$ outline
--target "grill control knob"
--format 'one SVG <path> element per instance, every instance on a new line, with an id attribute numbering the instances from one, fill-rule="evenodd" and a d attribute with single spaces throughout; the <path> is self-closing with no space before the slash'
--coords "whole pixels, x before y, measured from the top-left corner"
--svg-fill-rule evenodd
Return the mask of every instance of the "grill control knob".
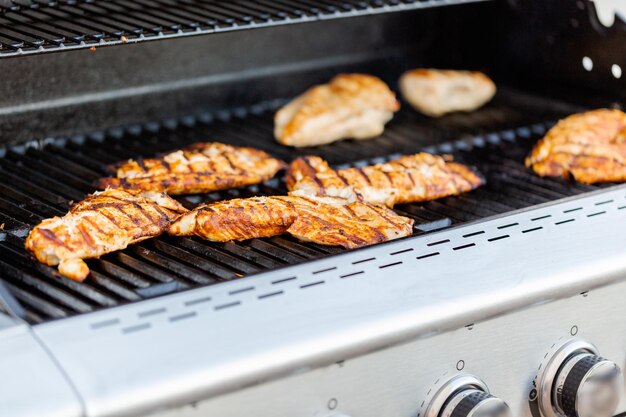
<path id="1" fill-rule="evenodd" d="M 452 396 L 440 415 L 440 417 L 511 417 L 511 412 L 508 406 L 504 401 L 478 389 L 467 389 L 459 392 Z"/>
<path id="2" fill-rule="evenodd" d="M 552 393 L 552 402 L 558 414 L 568 417 L 613 417 L 619 402 L 623 382 L 622 373 L 617 364 L 588 352 L 581 352 L 570 357 L 563 363 L 556 376 Z"/>
<path id="3" fill-rule="evenodd" d="M 419 414 L 420 417 L 511 417 L 512 414 L 507 404 L 502 400 L 491 395 L 484 382 L 472 375 L 462 374 L 454 377 L 449 380 L 439 384 L 431 389 L 429 396 L 425 401 L 424 405 Z"/>
<path id="4" fill-rule="evenodd" d="M 614 415 L 622 394 L 623 379 L 621 371 L 617 364 L 598 356 L 598 349 L 592 344 L 582 339 L 569 339 L 560 344 L 555 344 L 545 357 L 545 361 L 539 367 L 540 371 L 533 384 L 534 400 L 529 395 L 531 410 L 535 407 L 542 417 L 610 417 Z"/>

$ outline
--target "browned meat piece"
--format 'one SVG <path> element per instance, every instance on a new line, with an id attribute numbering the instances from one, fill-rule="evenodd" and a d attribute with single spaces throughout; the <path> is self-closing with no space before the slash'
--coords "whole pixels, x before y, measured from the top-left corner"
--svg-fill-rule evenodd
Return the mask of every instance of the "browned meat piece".
<path id="1" fill-rule="evenodd" d="M 244 199 L 234 199 L 201 206 L 185 214 L 170 226 L 169 233 L 175 235 L 195 235 L 211 241 L 225 242 L 234 240 L 238 241 L 261 237 L 270 237 L 285 233 L 294 221 L 296 216 L 293 204 L 288 201 L 275 197 L 255 197 Z"/>
<path id="2" fill-rule="evenodd" d="M 479 72 L 449 70 L 415 69 L 402 75 L 399 82 L 402 95 L 414 108 L 422 113 L 432 117 L 439 117 L 451 112 L 462 111 L 467 112 L 478 109 L 492 99 L 496 92 L 496 87 L 492 80 L 484 74 Z"/>
<path id="3" fill-rule="evenodd" d="M 573 177 L 576 181 L 589 184 L 604 182 L 626 182 L 626 113 L 619 110 L 600 109 L 570 116 L 562 120 L 558 124 L 548 131 L 544 138 L 540 140 L 526 159 L 526 166 L 531 167 L 539 176 L 550 176 Z"/>
<path id="4" fill-rule="evenodd" d="M 132 193 L 121 190 L 107 190 L 89 196 L 84 200 L 74 205 L 66 215 L 44 220 L 31 231 L 26 240 L 25 247 L 42 263 L 53 266 L 58 264 L 60 273 L 74 280 L 82 281 L 89 273 L 89 269 L 82 259 L 99 257 L 104 254 L 123 249 L 129 245 L 162 234 L 173 220 L 187 210 L 165 194 L 152 192 Z"/>
<path id="5" fill-rule="evenodd" d="M 198 143 L 160 158 L 128 161 L 119 165 L 116 172 L 117 178 L 102 178 L 97 183 L 98 189 L 117 188 L 136 190 L 163 191 L 171 195 L 182 194 L 202 193 L 255 184 L 269 180 L 281 169 L 285 168 L 285 163 L 272 157 L 264 152 L 253 148 L 237 147 L 219 143 Z"/>
<path id="6" fill-rule="evenodd" d="M 394 94 L 384 82 L 377 77 L 361 74 L 341 74 L 332 79 L 330 83 L 313 87 L 280 109 L 275 116 L 275 137 L 279 143 L 290 146 L 301 147 L 327 144 L 344 138 L 363 139 L 373 138 L 383 133 L 385 124 L 393 117 L 393 113 L 399 110 L 399 103 Z"/>
<path id="7" fill-rule="evenodd" d="M 297 215 L 296 219 L 287 232 L 298 239 L 325 245 L 340 246 L 347 248 L 356 248 L 392 240 L 412 235 L 413 220 L 399 215 L 385 207 L 359 202 L 348 202 L 344 199 L 330 198 L 315 199 L 291 196 L 283 198 L 298 199 L 293 202 L 296 207 Z"/>
<path id="8" fill-rule="evenodd" d="M 373 204 L 382 204 L 392 207 L 398 204 L 431 200 L 447 196 L 456 195 L 470 191 L 483 184 L 481 177 L 465 165 L 450 162 L 442 157 L 425 153 L 419 154 L 404 156 L 390 162 L 361 168 L 353 168 L 334 170 L 329 167 L 326 161 L 318 157 L 310 156 L 296 159 L 290 166 L 287 173 L 287 185 L 291 195 L 308 196 L 324 196 L 345 198 L 351 201 L 362 201 Z"/>
<path id="9" fill-rule="evenodd" d="M 354 248 L 408 236 L 412 233 L 413 220 L 398 215 L 386 208 L 358 202 L 350 203 L 343 199 L 327 198 L 311 198 L 287 196 L 259 197 L 245 199 L 238 199 L 201 206 L 182 216 L 170 226 L 169 232 L 174 235 L 195 235 L 208 240 L 221 242 L 273 236 L 288 233 L 301 240 L 327 245 L 335 245 L 347 248 Z"/>

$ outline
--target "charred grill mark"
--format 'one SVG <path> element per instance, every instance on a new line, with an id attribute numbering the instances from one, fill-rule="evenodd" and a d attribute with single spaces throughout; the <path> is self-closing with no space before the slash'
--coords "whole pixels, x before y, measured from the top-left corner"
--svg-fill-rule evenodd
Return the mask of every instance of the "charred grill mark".
<path id="1" fill-rule="evenodd" d="M 80 210 L 72 210 L 72 212 L 85 211 L 95 211 L 97 212 L 105 208 L 114 208 L 120 205 L 120 203 L 116 202 L 105 201 L 100 203 L 92 201 L 83 201 L 81 203 Z"/>
<path id="2" fill-rule="evenodd" d="M 142 206 L 142 205 L 134 201 L 127 200 L 118 198 L 114 196 L 107 197 L 119 202 L 112 202 L 108 203 L 96 204 L 94 208 L 111 208 L 116 210 L 119 212 L 134 224 L 139 227 L 143 226 L 140 218 L 131 211 L 130 213 L 127 211 L 131 205 L 146 219 L 151 223 L 155 224 L 156 223 L 153 219 Z M 119 224 L 115 221 L 116 226 L 121 228 Z"/>
<path id="3" fill-rule="evenodd" d="M 357 172 L 361 175 L 370 186 L 372 185 L 371 179 L 369 177 L 362 168 L 358 167 L 360 168 L 356 168 Z"/>
<path id="4" fill-rule="evenodd" d="M 244 170 L 240 168 L 234 164 L 230 158 L 230 155 L 226 152 L 224 152 L 220 155 L 223 156 L 226 161 L 230 167 L 233 171 L 242 171 Z"/>
<path id="5" fill-rule="evenodd" d="M 119 186 L 122 188 L 130 189 L 134 189 L 136 187 L 129 181 L 133 180 L 125 177 L 123 178 L 118 179 Z M 110 185 L 111 185 L 114 183 L 112 182 Z"/>
<path id="6" fill-rule="evenodd" d="M 377 210 L 370 206 L 367 206 L 367 208 L 375 213 L 375 215 L 379 215 L 381 217 L 390 224 L 395 227 L 397 227 L 397 224 L 390 219 L 384 214 L 383 210 Z"/>
<path id="7" fill-rule="evenodd" d="M 137 205 L 138 210 L 148 221 L 150 223 L 154 225 L 160 225 L 164 220 L 168 218 L 166 214 L 160 210 L 157 209 L 157 205 L 153 206 L 159 216 L 156 220 L 150 211 L 141 205 Z M 133 220 L 133 223 L 137 224 L 134 220 L 137 216 L 129 215 Z M 145 224 L 144 227 L 148 227 Z M 141 222 L 138 223 L 141 224 Z"/>
<path id="8" fill-rule="evenodd" d="M 159 190 L 168 191 L 171 184 L 171 182 L 166 178 L 163 179 L 159 181 L 159 186 L 160 186 Z M 138 186 L 137 188 L 142 188 Z"/>
<path id="9" fill-rule="evenodd" d="M 95 249 L 95 244 L 91 237 L 89 233 L 85 230 L 83 225 L 79 223 L 76 227 L 80 233 L 83 241 L 91 250 Z"/>
<path id="10" fill-rule="evenodd" d="M 346 210 L 347 211 L 349 212 L 351 216 L 358 217 L 357 215 L 352 208 L 348 205 L 344 206 Z"/>
<path id="11" fill-rule="evenodd" d="M 321 230 L 334 230 L 338 231 L 340 235 L 348 241 L 358 246 L 362 246 L 371 243 L 371 242 L 355 233 L 351 233 L 345 232 L 351 230 L 354 228 L 346 227 L 337 227 L 337 222 L 329 221 L 322 217 L 315 211 L 311 211 L 307 209 L 306 212 L 314 219 L 313 221 L 321 225 Z M 361 231 L 370 230 L 377 236 L 377 241 L 386 240 L 386 236 L 376 229 L 376 228 L 371 227 L 360 229 Z M 358 218 L 357 214 L 347 205 L 337 207 L 338 209 L 350 213 L 351 217 Z M 343 244 L 333 240 L 333 244 L 337 245 L 338 244 L 345 247 L 347 247 Z M 314 210 L 319 205 L 315 203 L 315 207 L 311 208 Z"/>
<path id="12" fill-rule="evenodd" d="M 191 162 L 190 164 L 189 158 L 185 155 L 186 162 L 187 162 L 186 166 L 190 172 L 195 174 L 196 173 L 194 165 Z"/>
<path id="13" fill-rule="evenodd" d="M 413 187 L 416 187 L 416 183 L 414 178 L 413 177 L 413 170 L 408 170 L 406 174 L 410 181 Z"/>
<path id="14" fill-rule="evenodd" d="M 351 185 L 348 180 L 344 177 L 340 171 L 337 171 L 337 177 L 343 182 L 345 186 L 350 188 L 351 186 Z"/>
<path id="15" fill-rule="evenodd" d="M 340 234 L 350 242 L 358 246 L 362 246 L 371 243 L 371 242 L 355 233 L 346 233 L 345 229 L 341 227 L 340 232 L 341 230 Z M 381 234 L 376 230 L 372 228 L 369 229 L 374 230 L 375 234 L 380 238 Z M 330 223 L 330 227 L 334 227 L 332 223 Z M 344 247 L 346 246 L 344 245 L 340 245 Z"/>
<path id="16" fill-rule="evenodd" d="M 40 232 L 41 236 L 50 241 L 60 246 L 62 246 L 66 248 L 71 249 L 63 240 L 58 238 L 55 233 L 51 230 L 43 228 L 36 229 Z"/>
<path id="17" fill-rule="evenodd" d="M 154 210 L 158 213 L 160 217 L 158 221 L 160 223 L 159 224 L 164 221 L 168 221 L 169 222 L 171 218 L 175 216 L 175 214 L 171 214 L 171 215 L 167 213 L 157 204 L 154 205 Z M 169 212 L 170 210 L 165 209 Z M 153 223 L 155 223 L 154 220 Z"/>
<path id="18" fill-rule="evenodd" d="M 137 219 L 133 216 L 129 215 L 124 208 L 124 205 L 112 205 L 111 208 L 117 210 L 122 216 L 127 218 L 127 220 L 130 220 L 133 224 L 138 225 L 136 221 Z M 120 228 L 125 229 L 124 227 L 120 227 Z"/>
<path id="19" fill-rule="evenodd" d="M 140 158 L 137 159 L 137 164 L 141 169 L 144 172 L 148 172 L 148 170 L 145 165 L 144 163 L 144 159 L 140 157 Z"/>
<path id="20" fill-rule="evenodd" d="M 134 201 L 127 201 L 124 208 L 124 212 L 126 213 L 127 217 L 135 217 L 137 216 L 133 216 L 132 209 L 129 214 L 127 211 L 130 207 L 128 206 L 131 206 L 135 208 L 138 212 L 142 214 L 146 217 L 150 219 L 147 213 L 144 209 L 142 205 Z"/>
<path id="21" fill-rule="evenodd" d="M 98 212 L 113 224 L 113 225 L 119 229 L 123 229 L 115 217 L 110 215 L 104 211 L 100 211 Z"/>
<path id="22" fill-rule="evenodd" d="M 393 185 L 393 179 L 389 173 L 389 172 L 382 170 L 381 170 L 389 182 L 390 185 Z"/>
<path id="23" fill-rule="evenodd" d="M 326 189 L 322 181 L 318 178 L 317 173 L 315 169 L 310 163 L 307 157 L 302 158 L 302 159 L 310 172 L 312 173 L 311 177 L 319 187 L 322 190 Z"/>
<path id="24" fill-rule="evenodd" d="M 82 218 L 98 231 L 98 233 L 104 233 L 104 232 L 99 226 L 97 222 L 92 221 L 89 217 L 86 216 Z"/>

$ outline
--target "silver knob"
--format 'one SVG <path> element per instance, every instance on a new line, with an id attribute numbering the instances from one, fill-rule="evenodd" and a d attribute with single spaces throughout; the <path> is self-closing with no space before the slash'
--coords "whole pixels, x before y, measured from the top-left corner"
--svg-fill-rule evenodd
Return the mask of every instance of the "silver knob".
<path id="1" fill-rule="evenodd" d="M 456 393 L 451 398 L 440 414 L 440 417 L 511 417 L 512 415 L 508 406 L 504 401 L 478 389 L 467 389 Z"/>
<path id="2" fill-rule="evenodd" d="M 502 400 L 491 395 L 484 382 L 472 375 L 466 374 L 459 374 L 448 380 L 439 381 L 430 391 L 419 414 L 420 417 L 511 417 L 512 414 L 507 404 Z"/>
<path id="3" fill-rule="evenodd" d="M 623 389 L 623 380 L 622 373 L 618 365 L 611 361 L 607 360 L 588 352 L 580 352 L 569 357 L 560 368 L 556 376 L 552 392 L 552 402 L 558 414 L 568 417 L 610 417 L 614 415 Z"/>

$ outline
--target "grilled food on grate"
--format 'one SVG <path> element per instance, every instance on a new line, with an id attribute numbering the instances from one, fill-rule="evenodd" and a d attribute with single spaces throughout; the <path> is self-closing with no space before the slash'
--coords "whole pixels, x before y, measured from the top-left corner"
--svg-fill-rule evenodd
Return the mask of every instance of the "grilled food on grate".
<path id="1" fill-rule="evenodd" d="M 48 265 L 59 265 L 59 273 L 74 280 L 82 281 L 89 273 L 89 269 L 82 259 L 96 258 L 107 253 L 126 248 L 130 244 L 159 235 L 164 232 L 173 220 L 187 210 L 176 201 L 162 193 L 148 192 L 131 192 L 110 189 L 103 192 L 97 192 L 73 206 L 65 216 L 44 220 L 31 231 L 25 242 L 26 249 L 30 252 L 41 262 Z"/>
<path id="2" fill-rule="evenodd" d="M 540 140 L 526 159 L 526 166 L 531 167 L 539 176 L 552 176 L 573 177 L 576 181 L 589 184 L 604 182 L 621 182 L 626 181 L 626 113 L 618 110 L 600 109 L 570 116 L 562 120 L 558 124 L 548 131 L 545 137 Z"/>
<path id="3" fill-rule="evenodd" d="M 425 153 L 404 156 L 390 162 L 361 168 L 351 168 L 334 170 L 321 158 L 313 156 L 299 158 L 292 162 L 287 173 L 287 185 L 291 195 L 340 197 L 353 201 L 363 201 L 374 204 L 382 204 L 392 207 L 397 204 L 425 201 L 468 192 L 483 184 L 482 178 L 468 167 L 464 165 L 447 161 L 444 157 Z"/>
<path id="4" fill-rule="evenodd" d="M 327 245 L 342 246 L 346 248 L 354 248 L 373 244 L 412 235 L 413 220 L 398 215 L 385 207 L 335 198 L 310 198 L 291 196 L 278 196 L 274 197 L 256 197 L 245 199 L 235 199 L 201 206 L 183 215 L 169 227 L 169 234 L 182 236 L 195 235 L 208 240 L 222 242 L 272 236 L 288 233 L 301 240 Z"/>
<path id="5" fill-rule="evenodd" d="M 285 163 L 258 149 L 232 146 L 220 143 L 199 143 L 171 153 L 160 158 L 132 160 L 119 164 L 116 171 L 116 178 L 102 178 L 96 184 L 101 190 L 108 187 L 135 190 L 162 191 L 172 195 L 210 192 L 260 183 L 270 179 L 281 169 L 285 168 Z"/>
<path id="6" fill-rule="evenodd" d="M 299 147 L 322 145 L 346 138 L 361 139 L 368 139 L 382 134 L 386 123 L 393 117 L 393 113 L 399 110 L 399 103 L 396 99 L 395 95 L 383 81 L 374 76 L 359 74 L 342 74 L 332 79 L 330 83 L 313 87 L 280 109 L 275 116 L 275 136 L 278 142 L 284 145 Z"/>
<path id="7" fill-rule="evenodd" d="M 496 92 L 496 87 L 492 80 L 484 74 L 479 72 L 425 69 L 416 69 L 402 74 L 399 83 L 403 97 L 418 111 L 429 116 L 438 117 L 447 113 L 461 111 L 468 112 L 478 109 L 492 99 Z"/>

